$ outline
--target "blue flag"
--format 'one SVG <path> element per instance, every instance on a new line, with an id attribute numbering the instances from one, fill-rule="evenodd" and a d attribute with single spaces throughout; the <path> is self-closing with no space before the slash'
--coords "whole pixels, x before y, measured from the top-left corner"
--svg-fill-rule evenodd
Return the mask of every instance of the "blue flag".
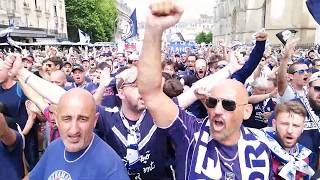
<path id="1" fill-rule="evenodd" d="M 124 23 L 123 29 L 122 40 L 126 41 L 128 39 L 133 37 L 138 36 L 137 19 L 136 13 L 136 9 L 135 8 L 131 15 L 128 19 L 122 22 L 123 23 Z"/>
<path id="2" fill-rule="evenodd" d="M 130 17 L 130 18 L 132 22 L 131 33 L 132 31 L 131 36 L 132 37 L 136 36 L 138 35 L 137 22 L 136 10 L 135 8 Z"/>
<path id="3" fill-rule="evenodd" d="M 307 0 L 306 3 L 307 6 L 311 14 L 317 23 L 320 25 L 320 0 Z"/>

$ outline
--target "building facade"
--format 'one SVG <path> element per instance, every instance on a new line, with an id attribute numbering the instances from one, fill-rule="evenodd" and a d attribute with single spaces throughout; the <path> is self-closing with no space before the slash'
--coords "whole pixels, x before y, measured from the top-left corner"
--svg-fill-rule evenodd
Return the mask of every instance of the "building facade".
<path id="1" fill-rule="evenodd" d="M 16 28 L 11 35 L 13 39 L 24 42 L 33 42 L 56 39 L 67 39 L 67 27 L 65 7 L 65 0 L 0 0 L 0 30 L 7 28 L 9 24 L 9 22 L 13 22 Z"/>
<path id="2" fill-rule="evenodd" d="M 166 31 L 166 34 L 167 40 L 169 36 L 170 37 L 171 34 L 180 33 L 182 34 L 185 40 L 194 41 L 196 36 L 200 33 L 203 32 L 207 33 L 212 31 L 214 29 L 214 25 L 213 16 L 202 14 L 200 14 L 200 17 L 196 19 L 193 19 L 182 21 L 178 23 L 177 24 Z"/>
<path id="3" fill-rule="evenodd" d="M 263 28 L 265 28 L 269 35 L 270 44 L 280 44 L 280 41 L 276 38 L 275 34 L 286 29 L 294 29 L 298 31 L 297 35 L 300 39 L 300 44 L 315 43 L 316 25 L 305 4 L 305 1 L 299 0 L 217 0 L 213 8 L 213 17 L 215 25 L 213 29 L 214 38 L 217 40 L 221 38 L 226 40 L 228 42 L 235 40 L 239 40 L 243 42 L 250 43 L 253 39 L 252 35 L 257 31 Z"/>

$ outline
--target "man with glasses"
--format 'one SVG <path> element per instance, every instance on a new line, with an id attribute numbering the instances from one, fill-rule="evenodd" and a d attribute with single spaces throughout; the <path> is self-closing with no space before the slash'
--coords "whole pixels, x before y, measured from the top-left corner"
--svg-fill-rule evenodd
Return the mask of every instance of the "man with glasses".
<path id="1" fill-rule="evenodd" d="M 304 131 L 299 140 L 299 144 L 300 143 L 312 151 L 313 153 L 310 158 L 310 166 L 315 170 L 319 169 L 319 156 L 320 138 L 318 138 L 320 135 L 319 130 L 320 132 L 320 125 L 319 121 L 320 111 L 320 72 L 318 72 L 311 75 L 309 82 L 307 96 L 298 98 L 297 100 L 301 102 L 307 110 L 308 116 L 304 123 Z"/>
<path id="2" fill-rule="evenodd" d="M 151 12 L 147 17 L 145 28 L 145 34 L 141 57 L 139 61 L 138 78 L 139 91 L 156 125 L 161 128 L 167 129 L 174 139 L 173 142 L 176 149 L 176 155 L 177 161 L 185 162 L 185 179 L 271 179 L 271 172 L 270 153 L 266 145 L 258 141 L 254 137 L 247 129 L 242 126 L 243 119 L 249 118 L 253 107 L 248 103 L 248 97 L 247 92 L 243 85 L 239 82 L 234 80 L 226 80 L 218 82 L 214 88 L 204 95 L 201 99 L 207 110 L 208 114 L 208 118 L 202 121 L 180 109 L 177 104 L 164 94 L 161 88 L 161 75 L 160 52 L 161 37 L 164 31 L 178 22 L 183 12 L 183 9 L 170 0 L 164 0 L 150 5 Z"/>
<path id="3" fill-rule="evenodd" d="M 310 75 L 310 71 L 308 66 L 304 63 L 299 61 L 294 63 L 287 69 L 287 65 L 289 60 L 294 52 L 294 49 L 297 43 L 297 39 L 289 39 L 285 46 L 285 51 L 280 61 L 280 66 L 278 70 L 278 92 L 281 97 L 281 102 L 285 102 L 299 97 L 306 96 L 306 92 L 304 88 L 305 88 L 308 82 Z"/>

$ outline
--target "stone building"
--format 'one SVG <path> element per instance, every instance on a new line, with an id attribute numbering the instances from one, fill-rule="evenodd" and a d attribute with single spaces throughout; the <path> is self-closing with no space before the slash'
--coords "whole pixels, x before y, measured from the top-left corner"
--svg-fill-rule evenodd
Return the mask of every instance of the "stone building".
<path id="1" fill-rule="evenodd" d="M 67 27 L 65 7 L 65 0 L 0 0 L 0 30 L 7 28 L 10 22 L 14 22 L 14 25 L 17 27 L 11 35 L 13 39 L 24 42 L 32 42 L 56 39 L 67 39 Z"/>
<path id="2" fill-rule="evenodd" d="M 297 35 L 300 39 L 300 44 L 315 43 L 316 23 L 309 13 L 304 0 L 217 0 L 213 8 L 214 22 L 213 35 L 216 40 L 222 38 L 229 42 L 233 40 L 239 40 L 248 43 L 252 42 L 252 34 L 263 28 L 265 28 L 269 35 L 269 39 L 272 44 L 280 44 L 275 35 L 276 33 L 286 29 L 294 29 L 298 31 Z"/>

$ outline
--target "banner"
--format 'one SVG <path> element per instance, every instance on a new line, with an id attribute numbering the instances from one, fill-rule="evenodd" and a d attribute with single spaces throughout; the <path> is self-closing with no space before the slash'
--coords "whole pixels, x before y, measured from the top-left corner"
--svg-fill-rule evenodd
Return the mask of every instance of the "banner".
<path id="1" fill-rule="evenodd" d="M 196 43 L 192 42 L 184 41 L 176 41 L 174 42 L 170 42 L 169 45 L 170 52 L 175 53 L 179 53 L 179 54 L 183 52 L 187 52 L 188 47 L 190 49 L 196 49 Z"/>

